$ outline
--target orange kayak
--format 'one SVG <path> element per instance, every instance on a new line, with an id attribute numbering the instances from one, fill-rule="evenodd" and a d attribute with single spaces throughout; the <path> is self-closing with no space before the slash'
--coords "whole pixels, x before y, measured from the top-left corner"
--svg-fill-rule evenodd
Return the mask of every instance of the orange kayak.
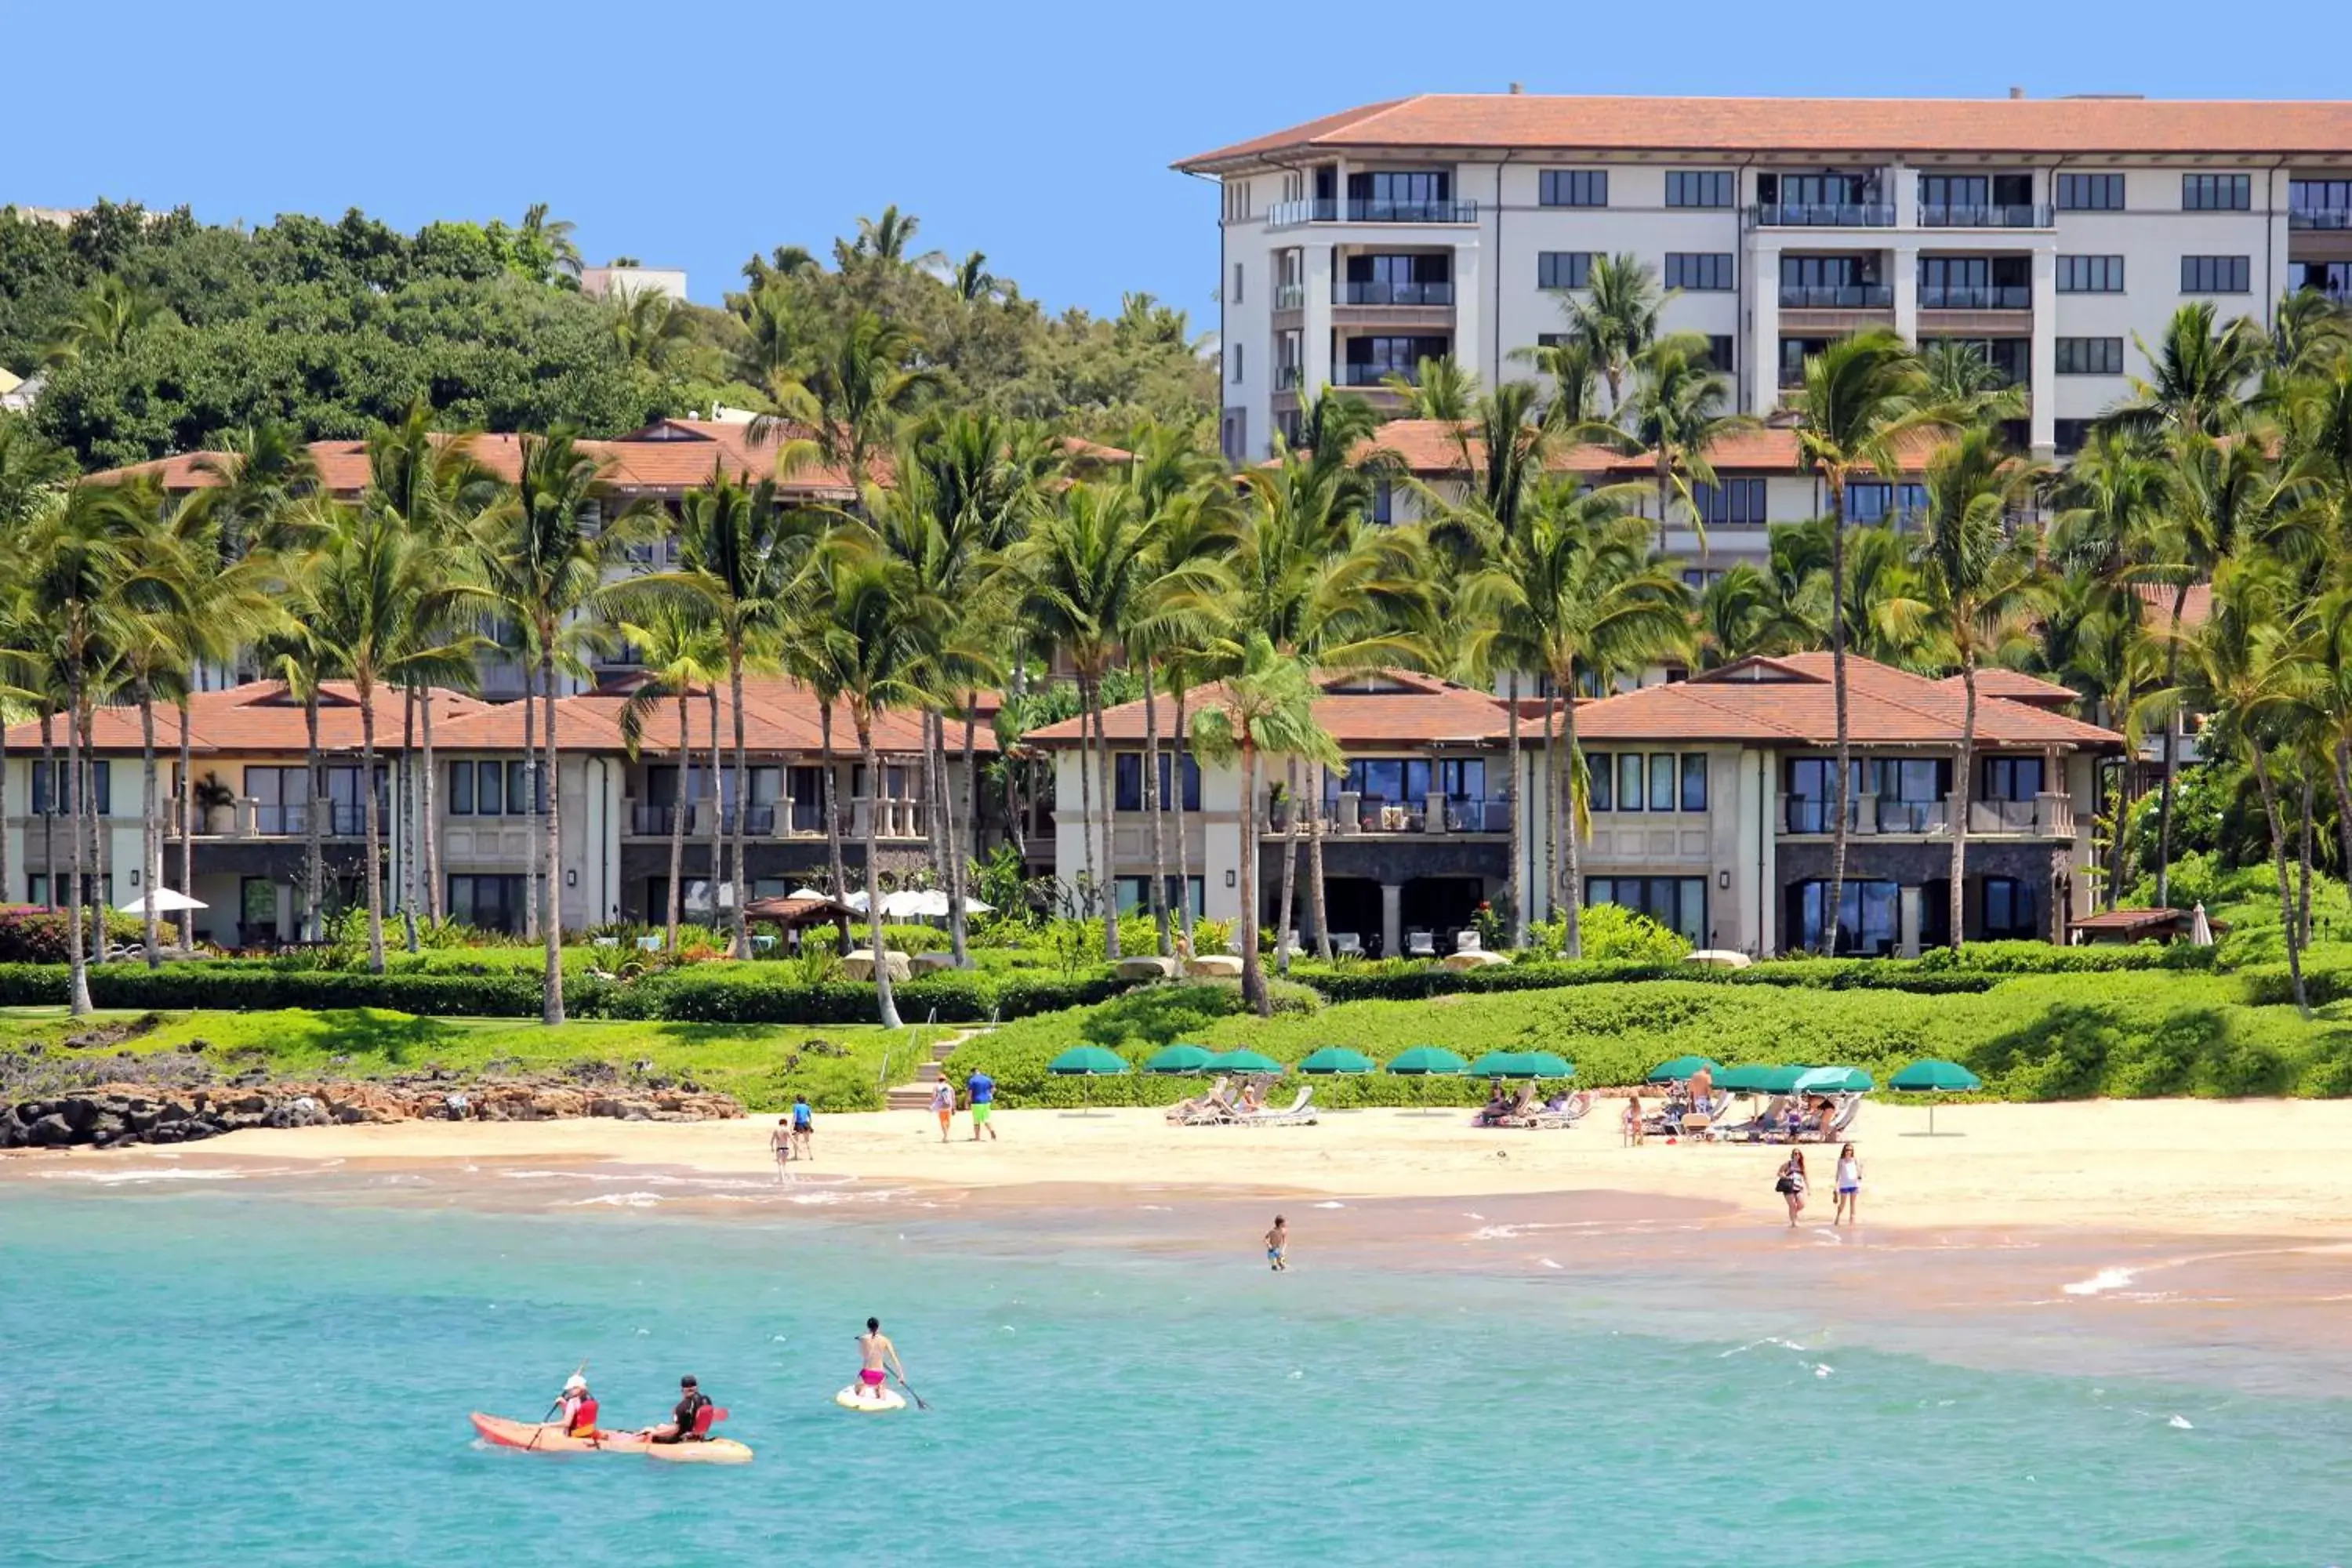
<path id="1" fill-rule="evenodd" d="M 570 1436 L 558 1423 L 529 1423 L 472 1412 L 468 1418 L 481 1438 L 491 1446 L 544 1453 L 615 1453 L 640 1454 L 668 1462 L 738 1464 L 750 1462 L 754 1454 L 747 1446 L 730 1439 L 715 1438 L 688 1443 L 654 1444 L 634 1433 L 611 1433 L 593 1440 Z"/>

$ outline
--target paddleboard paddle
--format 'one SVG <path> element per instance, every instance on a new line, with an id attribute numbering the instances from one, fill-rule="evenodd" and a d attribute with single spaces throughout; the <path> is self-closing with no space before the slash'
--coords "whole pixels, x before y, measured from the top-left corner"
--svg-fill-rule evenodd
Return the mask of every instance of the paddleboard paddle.
<path id="1" fill-rule="evenodd" d="M 931 1408 L 925 1400 L 908 1384 L 901 1374 L 897 1378 L 900 1385 L 914 1401 L 919 1410 L 927 1412 Z"/>

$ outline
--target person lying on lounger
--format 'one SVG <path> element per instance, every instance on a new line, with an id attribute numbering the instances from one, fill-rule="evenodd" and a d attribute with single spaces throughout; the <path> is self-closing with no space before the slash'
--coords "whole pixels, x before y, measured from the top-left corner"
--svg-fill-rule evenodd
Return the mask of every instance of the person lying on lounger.
<path id="1" fill-rule="evenodd" d="M 1221 1075 L 1202 1096 L 1180 1100 L 1169 1109 L 1167 1121 L 1178 1121 L 1191 1116 L 1217 1112 L 1230 1113 L 1231 1107 L 1226 1098 L 1231 1078 Z"/>

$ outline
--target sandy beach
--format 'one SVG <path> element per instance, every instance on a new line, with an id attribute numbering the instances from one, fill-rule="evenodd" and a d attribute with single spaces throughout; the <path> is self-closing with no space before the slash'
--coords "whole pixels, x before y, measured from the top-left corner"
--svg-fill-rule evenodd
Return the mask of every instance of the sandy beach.
<path id="1" fill-rule="evenodd" d="M 1582 1124 L 1565 1131 L 1486 1131 L 1468 1127 L 1466 1112 L 1343 1111 L 1307 1128 L 1171 1128 L 1157 1110 L 999 1110 L 999 1140 L 974 1145 L 964 1116 L 945 1146 L 926 1111 L 821 1116 L 809 1176 L 963 1189 L 1076 1187 L 1088 1193 L 1171 1187 L 1273 1196 L 1399 1198 L 1602 1192 L 1708 1201 L 1777 1217 L 1773 1176 L 1785 1150 L 1748 1146 L 1621 1144 L 1615 1101 L 1603 1100 Z M 1931 1138 L 1925 1107 L 1869 1104 L 1853 1129 L 1864 1169 L 1864 1217 L 1874 1225 L 1944 1227 L 2025 1226 L 2352 1239 L 2352 1101 L 2153 1101 L 1944 1106 Z M 770 1172 L 769 1119 L 656 1125 L 601 1120 L 505 1123 L 421 1122 L 236 1133 L 173 1152 L 177 1163 L 369 1162 L 391 1166 L 477 1161 L 619 1163 L 738 1174 Z M 163 1151 L 138 1149 L 24 1156 L 0 1162 L 0 1173 L 28 1174 L 58 1163 L 156 1163 Z M 1807 1222 L 1827 1222 L 1835 1148 L 1808 1148 L 1815 1196 Z"/>

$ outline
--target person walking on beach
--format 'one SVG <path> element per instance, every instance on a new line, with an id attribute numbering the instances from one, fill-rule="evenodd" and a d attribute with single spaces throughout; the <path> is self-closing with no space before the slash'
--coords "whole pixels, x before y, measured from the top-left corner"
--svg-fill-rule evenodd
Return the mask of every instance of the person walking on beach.
<path id="1" fill-rule="evenodd" d="M 905 1381 L 903 1367 L 891 1340 L 880 1331 L 878 1319 L 870 1317 L 866 1320 L 866 1331 L 857 1338 L 861 1354 L 860 1397 L 879 1398 L 886 1381 L 885 1363 L 903 1384 Z"/>
<path id="2" fill-rule="evenodd" d="M 943 1144 L 949 1142 L 951 1123 L 956 1105 L 956 1096 L 953 1085 L 943 1078 L 935 1085 L 929 1107 L 937 1118 L 940 1130 L 940 1140 Z"/>
<path id="3" fill-rule="evenodd" d="M 811 1143 L 813 1137 L 813 1111 L 804 1093 L 796 1094 L 792 1111 L 792 1125 L 794 1156 L 804 1162 L 812 1159 Z"/>
<path id="4" fill-rule="evenodd" d="M 1787 1205 L 1790 1228 L 1795 1228 L 1805 1204 L 1807 1175 L 1802 1150 L 1792 1150 L 1789 1158 L 1780 1168 L 1774 1189 L 1783 1196 Z"/>
<path id="5" fill-rule="evenodd" d="M 1622 1120 L 1622 1142 L 1627 1146 L 1639 1146 L 1644 1142 L 1645 1125 L 1643 1105 L 1638 1094 L 1627 1096 Z"/>
<path id="6" fill-rule="evenodd" d="M 984 1130 L 990 1141 L 996 1141 L 997 1134 L 992 1123 L 993 1080 L 984 1070 L 975 1070 L 968 1076 L 966 1082 L 966 1095 L 973 1126 L 971 1141 L 979 1142 Z"/>
<path id="7" fill-rule="evenodd" d="M 785 1180 L 785 1166 L 793 1156 L 793 1132 L 791 1117 L 787 1115 L 779 1117 L 778 1123 L 771 1137 L 770 1142 L 780 1184 Z"/>
<path id="8" fill-rule="evenodd" d="M 1265 1237 L 1266 1258 L 1273 1271 L 1286 1271 L 1287 1221 L 1283 1215 L 1277 1215 Z"/>
<path id="9" fill-rule="evenodd" d="M 1843 1221 L 1850 1225 L 1858 1222 L 1858 1197 L 1861 1182 L 1860 1163 L 1853 1144 L 1850 1142 L 1843 1144 L 1835 1167 L 1833 1226 Z"/>

